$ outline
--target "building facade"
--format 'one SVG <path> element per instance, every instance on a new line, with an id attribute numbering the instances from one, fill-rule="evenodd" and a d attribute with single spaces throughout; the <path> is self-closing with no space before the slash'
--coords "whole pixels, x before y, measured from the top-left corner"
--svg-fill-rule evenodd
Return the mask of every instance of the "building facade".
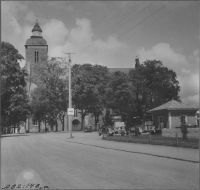
<path id="1" fill-rule="evenodd" d="M 31 35 L 29 39 L 27 39 L 25 46 L 25 68 L 29 76 L 28 80 L 27 81 L 27 90 L 29 98 L 30 98 L 30 94 L 33 89 L 36 88 L 36 85 L 32 82 L 31 77 L 34 75 L 32 67 L 36 65 L 36 64 L 40 64 L 41 62 L 47 58 L 48 50 L 48 46 L 46 41 L 43 37 L 42 34 L 42 30 L 39 25 L 38 21 L 36 21 L 35 25 L 32 30 L 32 37 Z M 26 130 L 28 130 L 29 131 L 32 127 L 33 126 L 38 124 L 32 120 L 32 117 L 31 117 L 27 119 L 26 124 Z"/>
<path id="2" fill-rule="evenodd" d="M 164 128 L 172 129 L 178 127 L 180 127 L 181 124 L 180 117 L 184 117 L 185 123 L 192 126 L 197 124 L 196 114 L 197 114 L 198 109 L 197 107 L 193 107 L 183 103 L 173 100 L 170 101 L 164 104 L 149 111 L 151 113 L 153 120 L 155 126 L 157 130 L 161 130 Z"/>

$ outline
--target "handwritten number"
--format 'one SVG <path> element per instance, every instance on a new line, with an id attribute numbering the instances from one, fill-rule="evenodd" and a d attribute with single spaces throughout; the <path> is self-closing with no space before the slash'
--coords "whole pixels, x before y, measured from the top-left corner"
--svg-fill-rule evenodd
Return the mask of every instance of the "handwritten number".
<path id="1" fill-rule="evenodd" d="M 36 188 L 39 188 L 40 184 L 38 184 L 34 187 Z"/>
<path id="2" fill-rule="evenodd" d="M 32 188 L 34 185 L 35 184 L 30 184 L 30 188 Z"/>
<path id="3" fill-rule="evenodd" d="M 21 184 L 17 184 L 19 185 L 15 188 L 21 188 Z"/>
<path id="4" fill-rule="evenodd" d="M 2 189 L 8 189 L 10 186 L 11 185 L 7 185 L 7 186 Z"/>
<path id="5" fill-rule="evenodd" d="M 31 189 L 34 185 L 36 186 L 34 187 L 38 189 L 43 189 L 41 186 L 40 188 L 40 184 L 36 184 L 37 185 L 34 184 L 30 184 L 30 182 L 26 187 L 26 189 L 29 185 Z M 20 188 L 21 188 L 21 184 L 16 185 L 15 183 L 11 188 L 11 189 Z M 9 185 L 8 185 L 5 187 L 1 189 L 7 189 L 11 186 Z M 49 189 L 49 187 L 48 186 L 44 186 L 44 190 L 45 189 Z M 23 187 L 24 189 L 24 186 Z"/>
<path id="6" fill-rule="evenodd" d="M 28 187 L 30 183 L 25 187 L 27 188 Z"/>
<path id="7" fill-rule="evenodd" d="M 16 184 L 15 184 L 10 188 L 13 189 L 16 187 Z"/>

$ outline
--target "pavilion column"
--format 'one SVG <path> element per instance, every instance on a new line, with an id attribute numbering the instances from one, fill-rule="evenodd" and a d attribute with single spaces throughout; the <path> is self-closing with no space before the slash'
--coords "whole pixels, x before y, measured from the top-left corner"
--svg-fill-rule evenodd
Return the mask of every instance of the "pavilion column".
<path id="1" fill-rule="evenodd" d="M 168 115 L 168 119 L 169 129 L 171 129 L 171 112 L 169 110 Z"/>

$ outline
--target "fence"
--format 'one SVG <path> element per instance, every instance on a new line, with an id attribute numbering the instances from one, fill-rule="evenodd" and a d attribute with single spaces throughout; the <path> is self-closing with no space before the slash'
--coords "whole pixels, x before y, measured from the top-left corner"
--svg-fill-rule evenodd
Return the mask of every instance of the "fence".
<path id="1" fill-rule="evenodd" d="M 181 138 L 182 137 L 182 133 L 180 128 L 177 128 L 173 129 L 162 129 L 162 136 L 165 137 L 176 137 L 176 133 L 177 135 L 177 136 Z M 199 128 L 187 128 L 188 132 L 187 136 L 190 140 L 190 138 L 199 139 Z"/>

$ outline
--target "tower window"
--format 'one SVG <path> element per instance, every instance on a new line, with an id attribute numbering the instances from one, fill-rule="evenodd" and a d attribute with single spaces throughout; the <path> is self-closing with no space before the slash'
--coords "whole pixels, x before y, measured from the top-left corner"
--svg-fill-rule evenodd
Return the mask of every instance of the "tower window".
<path id="1" fill-rule="evenodd" d="M 39 60 L 39 53 L 37 49 L 35 51 L 35 62 L 38 62 Z"/>

